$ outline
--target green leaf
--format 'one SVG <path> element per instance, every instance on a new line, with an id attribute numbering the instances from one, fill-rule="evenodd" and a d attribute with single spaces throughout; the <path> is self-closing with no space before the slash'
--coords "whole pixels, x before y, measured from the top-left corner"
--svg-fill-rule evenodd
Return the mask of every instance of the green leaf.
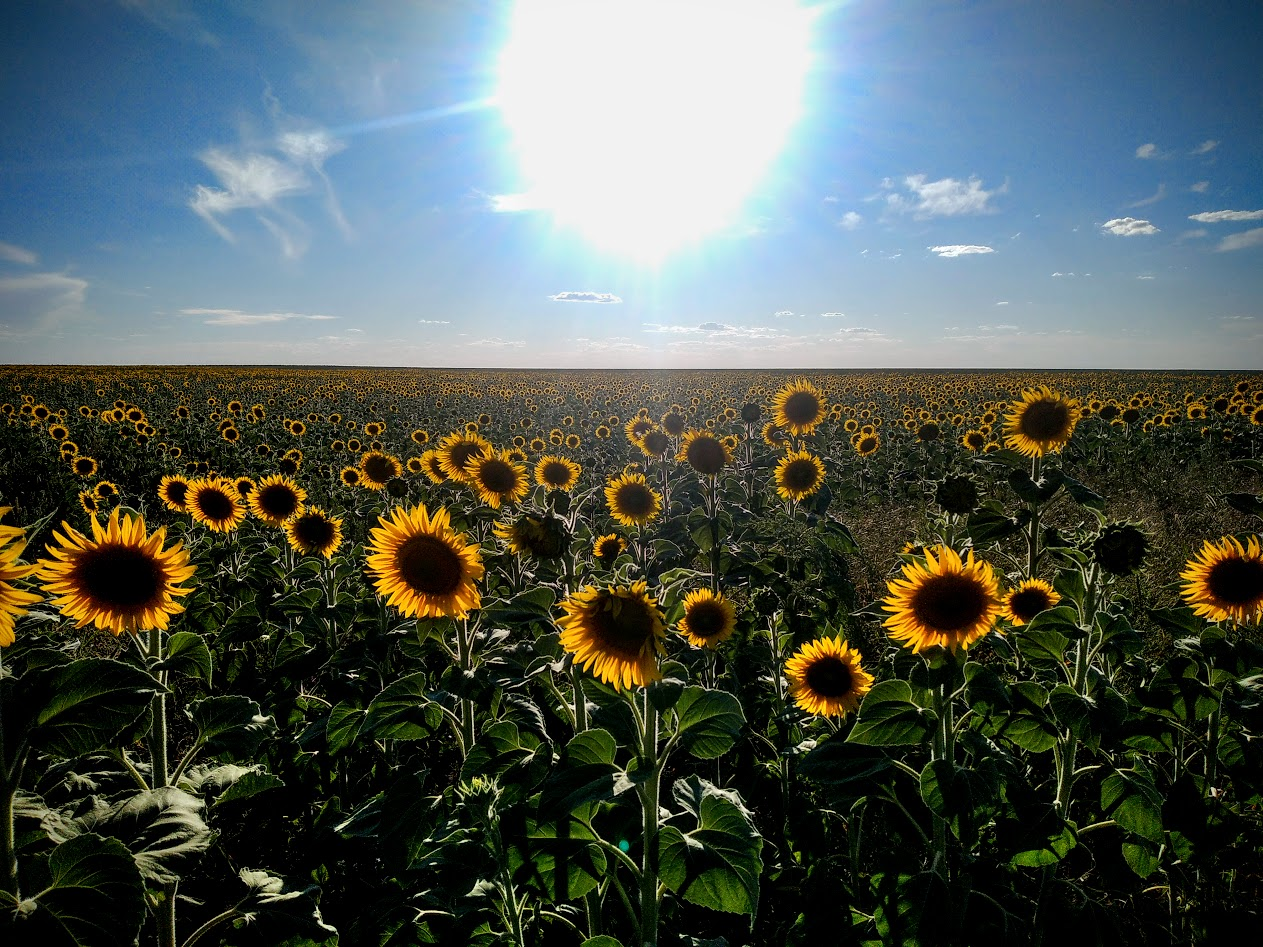
<path id="1" fill-rule="evenodd" d="M 255 756 L 262 743 L 277 733 L 274 717 L 262 715 L 258 704 L 245 696 L 227 695 L 203 699 L 190 705 L 187 713 L 199 732 L 198 739 L 212 755 L 228 757 L 233 760 L 249 759 Z"/>
<path id="2" fill-rule="evenodd" d="M 1065 652 L 1071 639 L 1079 635 L 1077 610 L 1072 606 L 1066 605 L 1040 612 L 1029 624 L 1013 632 L 1019 652 L 1033 666 L 1046 670 L 1057 668 L 1064 664 Z"/>
<path id="3" fill-rule="evenodd" d="M 318 905 L 320 891 L 317 885 L 297 886 L 281 877 L 264 870 L 242 869 L 239 874 L 249 893 L 235 906 L 235 910 L 254 924 L 261 914 L 266 920 L 281 922 L 285 933 L 299 933 L 304 939 L 304 943 L 324 943 L 337 936 L 337 929 L 324 923 Z"/>
<path id="4" fill-rule="evenodd" d="M 745 724 L 745 719 L 740 703 L 735 696 L 725 691 L 694 686 L 684 687 L 675 707 L 677 722 L 675 738 L 695 757 L 701 759 L 716 759 L 731 749 Z"/>
<path id="5" fill-rule="evenodd" d="M 847 739 L 851 743 L 888 746 L 899 745 L 920 745 L 927 741 L 936 718 L 933 713 L 918 706 L 913 700 L 911 686 L 905 681 L 895 679 L 878 683 L 866 695 L 860 707 L 856 722 Z"/>
<path id="6" fill-rule="evenodd" d="M 1007 515 L 997 501 L 986 501 L 982 507 L 969 514 L 967 522 L 968 533 L 975 546 L 981 547 L 1005 538 L 1019 531 L 1022 527 L 1022 522 Z"/>
<path id="7" fill-rule="evenodd" d="M 366 711 L 344 701 L 333 707 L 326 722 L 326 739 L 327 751 L 332 755 L 336 755 L 351 747 L 359 735 L 366 716 Z"/>
<path id="8" fill-rule="evenodd" d="M 214 800 L 213 807 L 217 809 L 221 806 L 230 803 L 251 799 L 261 793 L 272 789 L 284 787 L 285 783 L 281 778 L 272 774 L 261 772 L 251 772 L 236 781 L 224 792 Z"/>
<path id="9" fill-rule="evenodd" d="M 735 792 L 724 791 L 697 777 L 689 777 L 694 784 L 685 795 L 698 797 L 697 827 L 687 833 L 668 823 L 659 833 L 659 866 L 661 880 L 669 889 L 691 902 L 714 910 L 752 915 L 758 907 L 762 841 L 750 815 Z"/>
<path id="10" fill-rule="evenodd" d="M 1075 502 L 1081 506 L 1096 510 L 1104 510 L 1106 503 L 1106 499 L 1076 479 L 1067 475 L 1063 477 L 1066 491 Z"/>
<path id="11" fill-rule="evenodd" d="M 83 832 L 93 832 L 117 838 L 126 845 L 142 875 L 149 884 L 159 885 L 179 880 L 212 843 L 214 835 L 202 817 L 203 801 L 176 787 L 161 787 L 155 790 L 141 792 L 106 809 L 91 812 L 75 820 Z"/>
<path id="12" fill-rule="evenodd" d="M 1162 800 L 1161 796 L 1148 778 L 1133 771 L 1116 773 L 1104 779 L 1101 789 L 1101 804 L 1103 814 L 1114 819 L 1124 829 L 1157 845 L 1164 841 L 1164 831 L 1161 812 Z"/>
<path id="13" fill-rule="evenodd" d="M 152 698 L 161 688 L 146 671 L 113 660 L 89 658 L 27 674 L 17 681 L 12 698 L 5 701 L 6 746 L 16 746 L 22 734 L 14 734 L 10 727 L 27 728 L 31 744 L 43 753 L 66 758 L 87 754 L 100 748 L 133 741 L 143 732 Z"/>
<path id="14" fill-rule="evenodd" d="M 1121 847 L 1123 856 L 1128 865 L 1137 876 L 1144 879 L 1149 877 L 1159 869 L 1158 846 L 1142 839 L 1140 840 L 1130 840 L 1123 842 Z"/>
<path id="15" fill-rule="evenodd" d="M 172 635 L 166 643 L 165 649 L 167 657 L 153 667 L 155 671 L 170 671 L 207 682 L 211 680 L 213 664 L 210 650 L 204 639 L 199 634 L 183 631 Z"/>
<path id="16" fill-rule="evenodd" d="M 560 902 L 573 901 L 594 890 L 609 874 L 608 860 L 596 837 L 586 826 L 575 820 L 564 819 L 554 822 L 538 822 L 528 819 L 525 835 L 513 852 L 521 860 L 513 866 L 514 878 L 529 885 L 550 901 Z"/>
<path id="17" fill-rule="evenodd" d="M 804 756 L 798 764 L 797 771 L 804 778 L 830 786 L 831 798 L 854 799 L 868 794 L 887 781 L 882 776 L 893 769 L 894 764 L 882 750 L 836 738 L 832 738 L 818 745 Z"/>
<path id="18" fill-rule="evenodd" d="M 548 622 L 551 618 L 551 612 L 556 600 L 553 590 L 545 586 L 536 586 L 517 594 L 509 599 L 483 599 L 482 618 L 485 627 L 511 627 L 528 624 L 535 621 Z"/>
<path id="19" fill-rule="evenodd" d="M 402 678 L 389 686 L 374 698 L 365 712 L 361 731 L 376 738 L 403 740 L 419 740 L 433 735 L 443 723 L 443 709 L 426 697 L 426 672 L 418 672 Z"/>
<path id="20" fill-rule="evenodd" d="M 623 947 L 622 942 L 611 936 L 607 935 L 596 935 L 598 936 L 587 938 L 579 947 Z"/>
<path id="21" fill-rule="evenodd" d="M 46 863 L 32 862 L 25 886 L 40 893 L 18 904 L 8 892 L 0 892 L 0 915 L 16 914 L 14 925 L 20 942 L 54 947 L 129 947 L 137 941 L 145 915 L 144 885 L 131 854 L 120 840 L 89 833 L 55 846 Z"/>
<path id="22" fill-rule="evenodd" d="M 990 813 L 994 803 L 997 787 L 991 768 L 979 770 L 955 766 L 950 760 L 932 760 L 923 768 L 920 778 L 920 790 L 923 801 L 930 810 L 946 820 L 953 833 L 969 848 L 976 844 L 979 827 Z"/>
<path id="23" fill-rule="evenodd" d="M 605 730 L 588 730 L 575 735 L 563 751 L 561 765 L 553 769 L 542 788 L 538 808 L 541 822 L 567 815 L 584 804 L 613 798 L 618 770 L 613 764 L 615 749 L 613 737 Z"/>
<path id="24" fill-rule="evenodd" d="M 1017 852 L 1011 859 L 1011 864 L 1016 867 L 1044 867 L 1056 864 L 1078 844 L 1074 833 L 1069 826 L 1063 825 L 1060 831 L 1047 837 L 1045 843 L 1040 847 Z"/>
<path id="25" fill-rule="evenodd" d="M 977 662 L 967 662 L 964 667 L 964 674 L 966 682 L 966 700 L 970 707 L 983 711 L 1001 711 L 1007 709 L 1012 705 L 1008 687 L 993 668 Z"/>
<path id="26" fill-rule="evenodd" d="M 1233 509 L 1246 514 L 1263 517 L 1263 496 L 1244 493 L 1228 493 L 1221 496 Z"/>

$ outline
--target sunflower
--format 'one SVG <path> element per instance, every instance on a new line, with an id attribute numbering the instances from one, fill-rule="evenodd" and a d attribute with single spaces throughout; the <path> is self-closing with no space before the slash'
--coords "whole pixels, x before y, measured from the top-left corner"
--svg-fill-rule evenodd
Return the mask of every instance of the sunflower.
<path id="1" fill-rule="evenodd" d="M 874 678 L 862 668 L 859 652 L 851 651 L 847 642 L 839 638 L 820 638 L 805 644 L 787 661 L 785 675 L 790 684 L 790 694 L 799 708 L 811 715 L 844 717 L 858 709 L 860 701 L 873 685 Z"/>
<path id="2" fill-rule="evenodd" d="M 859 456 L 864 457 L 868 457 L 875 453 L 880 447 L 881 442 L 879 436 L 875 433 L 860 433 L 852 441 L 853 447 Z"/>
<path id="3" fill-rule="evenodd" d="M 438 449 L 443 471 L 451 479 L 461 482 L 468 482 L 470 464 L 473 458 L 494 453 L 491 443 L 477 434 L 469 434 L 465 432 L 455 432 L 444 437 L 440 442 Z"/>
<path id="4" fill-rule="evenodd" d="M 435 449 L 428 449 L 421 456 L 422 470 L 430 481 L 436 484 L 444 483 L 449 478 L 443 468 L 441 454 Z"/>
<path id="5" fill-rule="evenodd" d="M 1020 626 L 1027 624 L 1038 614 L 1057 605 L 1060 600 L 1060 596 L 1049 583 L 1042 579 L 1034 578 L 1025 580 L 1015 589 L 1009 592 L 1004 598 L 1002 616 L 1010 620 L 1013 625 Z"/>
<path id="6" fill-rule="evenodd" d="M 1080 415 L 1078 403 L 1044 386 L 1037 389 L 1028 389 L 1023 392 L 1021 401 L 1015 401 L 1009 407 L 1009 415 L 1005 423 L 1005 445 L 1026 456 L 1037 457 L 1051 451 L 1060 451 L 1069 440 Z"/>
<path id="7" fill-rule="evenodd" d="M 708 589 L 691 591 L 684 601 L 684 616 L 680 623 L 680 630 L 692 645 L 714 649 L 732 635 L 736 625 L 735 608 L 722 594 Z"/>
<path id="8" fill-rule="evenodd" d="M 284 475 L 274 474 L 261 479 L 248 499 L 249 508 L 253 515 L 271 526 L 282 527 L 287 520 L 303 512 L 306 491 Z"/>
<path id="9" fill-rule="evenodd" d="M 981 430 L 970 430 L 965 431 L 961 438 L 960 443 L 969 450 L 973 452 L 977 452 L 984 449 L 987 443 L 987 436 Z"/>
<path id="10" fill-rule="evenodd" d="M 204 477 L 191 482 L 186 492 L 185 503 L 194 520 L 207 526 L 214 532 L 228 532 L 237 528 L 246 517 L 246 509 L 233 483 L 216 477 Z"/>
<path id="11" fill-rule="evenodd" d="M 362 475 L 360 470 L 355 467 L 347 466 L 341 470 L 339 476 L 340 480 L 345 486 L 354 487 L 359 484 Z"/>
<path id="12" fill-rule="evenodd" d="M 193 591 L 179 584 L 191 578 L 195 570 L 188 562 L 188 554 L 179 542 L 164 551 L 165 526 L 147 534 L 143 517 L 121 516 L 116 508 L 104 528 L 93 515 L 91 539 L 63 522 L 63 533 L 53 532 L 56 545 L 47 546 L 52 558 L 39 562 L 39 578 L 53 605 L 66 617 L 76 620 L 78 629 L 89 624 L 117 635 L 147 629 L 167 629 L 170 618 L 185 609 L 175 598 Z"/>
<path id="13" fill-rule="evenodd" d="M 1140 568 L 1148 554 L 1151 544 L 1149 538 L 1137 524 L 1123 522 L 1104 525 L 1092 544 L 1093 559 L 1103 572 L 1120 577 L 1130 576 Z"/>
<path id="14" fill-rule="evenodd" d="M 824 418 L 827 410 L 823 391 L 805 379 L 800 378 L 781 389 L 773 398 L 772 410 L 773 418 L 777 426 L 796 436 L 810 434 Z"/>
<path id="15" fill-rule="evenodd" d="M 623 526 L 637 526 L 646 524 L 659 514 L 661 507 L 661 496 L 649 486 L 643 474 L 634 472 L 625 472 L 618 477 L 611 479 L 605 488 L 605 496 L 612 516 Z"/>
<path id="16" fill-rule="evenodd" d="M 1196 614 L 1215 622 L 1229 621 L 1240 624 L 1256 623 L 1263 615 L 1263 554 L 1258 535 L 1249 537 L 1244 547 L 1235 537 L 1223 537 L 1217 541 L 1207 540 L 1198 556 L 1188 561 L 1186 570 L 1180 575 L 1186 581 L 1181 594 Z"/>
<path id="17" fill-rule="evenodd" d="M 504 541 L 512 553 L 522 556 L 532 556 L 550 560 L 560 558 L 567 548 L 569 538 L 563 522 L 555 516 L 550 515 L 524 514 L 512 523 L 496 523 L 493 528 L 495 535 Z"/>
<path id="18" fill-rule="evenodd" d="M 817 492 L 823 484 L 825 475 L 824 465 L 818 457 L 805 450 L 787 453 L 778 463 L 774 473 L 777 492 L 782 498 L 792 501 L 799 501 Z"/>
<path id="19" fill-rule="evenodd" d="M 97 461 L 92 457 L 85 455 L 76 455 L 70 462 L 75 473 L 81 477 L 89 477 L 94 475 L 98 469 Z"/>
<path id="20" fill-rule="evenodd" d="M 103 500 L 117 499 L 119 496 L 119 490 L 116 484 L 108 480 L 101 480 L 93 488 L 94 495 Z"/>
<path id="21" fill-rule="evenodd" d="M 470 485 L 482 501 L 494 509 L 499 509 L 502 504 L 514 504 L 524 498 L 529 489 L 529 482 L 524 467 L 510 460 L 506 450 L 477 456 L 471 459 L 467 467 Z"/>
<path id="22" fill-rule="evenodd" d="M 85 513 L 91 514 L 95 514 L 105 505 L 101 499 L 93 492 L 89 490 L 78 491 L 77 497 L 81 507 Z"/>
<path id="23" fill-rule="evenodd" d="M 666 413 L 660 419 L 661 426 L 671 437 L 679 437 L 685 432 L 687 425 L 687 421 L 683 414 L 678 410 L 674 408 Z"/>
<path id="24" fill-rule="evenodd" d="M 398 458 L 384 452 L 373 450 L 362 455 L 359 464 L 360 476 L 359 485 L 368 489 L 377 491 L 384 489 L 388 482 L 402 475 L 402 465 Z"/>
<path id="25" fill-rule="evenodd" d="M 695 429 L 685 433 L 676 460 L 688 463 L 696 472 L 704 476 L 714 476 L 720 473 L 727 464 L 731 463 L 732 457 L 730 450 L 722 441 L 709 432 Z"/>
<path id="26" fill-rule="evenodd" d="M 405 466 L 408 472 L 414 475 L 424 473 L 425 469 L 424 465 L 420 456 L 409 456 L 405 462 Z"/>
<path id="27" fill-rule="evenodd" d="M 342 519 L 327 515 L 320 506 L 309 505 L 283 523 L 283 527 L 290 546 L 299 553 L 322 555 L 328 560 L 342 543 Z"/>
<path id="28" fill-rule="evenodd" d="M 602 589 L 590 586 L 568 597 L 561 606 L 565 614 L 558 622 L 561 629 L 560 645 L 574 655 L 575 663 L 617 690 L 645 685 L 661 677 L 657 658 L 664 653 L 665 623 L 658 601 L 648 595 L 645 581 L 641 580 L 630 586 L 612 586 Z"/>
<path id="29" fill-rule="evenodd" d="M 558 490 L 568 492 L 574 488 L 577 482 L 581 469 L 579 465 L 570 459 L 554 455 L 545 455 L 539 460 L 534 469 L 534 478 L 537 484 L 551 490 Z"/>
<path id="30" fill-rule="evenodd" d="M 761 432 L 762 438 L 766 445 L 775 449 L 786 449 L 790 447 L 790 439 L 788 434 L 782 429 L 777 426 L 775 422 L 769 421 L 763 425 Z"/>
<path id="31" fill-rule="evenodd" d="M 624 428 L 625 433 L 629 441 L 634 445 L 638 446 L 642 437 L 656 426 L 654 422 L 646 416 L 642 415 L 638 415 L 627 422 Z"/>
<path id="32" fill-rule="evenodd" d="M 185 477 L 178 475 L 166 475 L 161 480 L 158 487 L 158 494 L 165 507 L 175 512 L 186 512 L 186 498 L 190 483 Z"/>
<path id="33" fill-rule="evenodd" d="M 599 537 L 595 542 L 593 548 L 593 556 L 608 568 L 626 549 L 626 542 L 621 536 L 611 533 Z"/>
<path id="34" fill-rule="evenodd" d="M 967 515 L 977 509 L 980 499 L 977 482 L 967 475 L 949 475 L 936 486 L 935 501 L 946 513 L 958 515 Z"/>
<path id="35" fill-rule="evenodd" d="M 19 565 L 18 558 L 26 547 L 22 537 L 24 532 L 21 528 L 0 526 L 0 647 L 8 646 L 15 641 L 14 629 L 17 619 L 28 612 L 27 606 L 35 604 L 43 600 L 40 595 L 18 589 L 10 583 L 26 578 L 37 570 L 37 565 Z M 0 519 L 10 512 L 11 507 L 0 507 Z"/>
<path id="36" fill-rule="evenodd" d="M 368 571 L 379 594 L 386 595 L 388 605 L 395 607 L 406 617 L 428 618 L 445 616 L 463 618 L 470 610 L 480 608 L 481 600 L 475 583 L 483 577 L 484 571 L 478 547 L 468 543 L 451 529 L 448 510 L 439 507 L 432 517 L 423 504 L 406 509 L 396 508 L 389 519 L 379 516 L 379 526 L 372 529 L 367 561 Z"/>
<path id="37" fill-rule="evenodd" d="M 956 550 L 940 545 L 924 549 L 924 562 L 914 561 L 903 565 L 903 578 L 887 583 L 891 595 L 884 600 L 885 609 L 892 614 L 884 622 L 891 637 L 919 652 L 938 645 L 954 652 L 958 648 L 967 648 L 990 631 L 1001 609 L 997 584 L 990 563 L 975 560 L 972 549 L 963 563 Z"/>
<path id="38" fill-rule="evenodd" d="M 429 442 L 429 432 L 423 429 L 418 429 L 411 432 L 410 437 L 412 441 L 418 445 L 423 446 Z"/>
<path id="39" fill-rule="evenodd" d="M 251 477 L 242 475 L 233 480 L 233 484 L 242 500 L 247 500 L 257 487 L 256 483 Z"/>

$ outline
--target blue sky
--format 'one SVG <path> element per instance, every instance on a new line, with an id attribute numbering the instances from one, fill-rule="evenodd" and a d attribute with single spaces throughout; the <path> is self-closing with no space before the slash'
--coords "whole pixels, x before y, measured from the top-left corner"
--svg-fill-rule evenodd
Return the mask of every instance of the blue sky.
<path id="1" fill-rule="evenodd" d="M 733 214 L 711 232 L 649 260 L 592 240 L 531 200 L 516 139 L 497 100 L 500 53 L 509 38 L 514 3 L 260 0 L 12 0 L 0 47 L 0 362 L 360 364 L 491 367 L 1177 367 L 1238 369 L 1263 367 L 1263 73 L 1256 58 L 1263 13 L 1257 1 L 837 3 L 814 6 L 798 117 Z M 618 116 L 575 115 L 574 140 L 619 141 Z"/>

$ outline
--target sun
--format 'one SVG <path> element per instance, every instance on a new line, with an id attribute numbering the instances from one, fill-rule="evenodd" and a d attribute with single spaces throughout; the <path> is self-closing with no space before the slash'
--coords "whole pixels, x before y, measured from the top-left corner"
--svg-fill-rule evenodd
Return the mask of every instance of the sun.
<path id="1" fill-rule="evenodd" d="M 809 64 L 812 14 L 793 0 L 517 0 L 499 62 L 496 101 L 510 133 L 526 192 L 501 198 L 504 205 L 549 211 L 558 225 L 575 230 L 601 249 L 650 260 L 737 222 L 744 200 L 773 162 L 798 119 Z"/>

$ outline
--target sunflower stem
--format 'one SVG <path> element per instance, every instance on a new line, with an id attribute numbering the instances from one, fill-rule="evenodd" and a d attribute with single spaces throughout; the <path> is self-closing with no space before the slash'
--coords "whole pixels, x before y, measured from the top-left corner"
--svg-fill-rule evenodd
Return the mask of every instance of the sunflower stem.
<path id="1" fill-rule="evenodd" d="M 463 675 L 467 677 L 472 668 L 472 643 L 469 626 L 468 618 L 463 618 L 457 629 L 458 663 Z M 462 696 L 460 702 L 461 733 L 465 753 L 468 754 L 476 741 L 474 705 L 470 699 Z"/>
<path id="2" fill-rule="evenodd" d="M 148 633 L 148 657 L 151 662 L 151 670 L 159 687 L 153 699 L 153 712 L 149 743 L 151 755 L 151 784 L 155 789 L 171 785 L 168 765 L 166 689 L 167 671 L 153 671 L 152 667 L 163 660 L 163 644 L 161 628 L 151 628 Z M 163 885 L 164 898 L 157 911 L 158 930 L 160 947 L 177 947 L 176 920 L 176 901 L 178 882 L 170 882 Z"/>
<path id="3" fill-rule="evenodd" d="M 1032 501 L 1027 504 L 1031 514 L 1031 518 L 1028 524 L 1028 560 L 1025 578 L 1030 579 L 1035 577 L 1040 553 L 1039 548 L 1040 536 L 1039 532 L 1040 514 L 1039 503 Z M 1038 484 L 1042 477 L 1042 457 L 1037 453 L 1032 459 L 1031 478 L 1033 483 Z"/>
<path id="4" fill-rule="evenodd" d="M 657 754 L 658 724 L 657 710 L 649 699 L 646 687 L 643 699 L 641 764 L 649 768 L 649 777 L 639 788 L 643 813 L 642 862 L 640 889 L 641 943 L 646 947 L 656 947 L 658 938 L 658 843 L 661 764 Z"/>
<path id="5" fill-rule="evenodd" d="M 18 877 L 18 868 L 16 859 L 14 825 L 14 805 L 17 788 L 16 777 L 11 784 L 5 751 L 3 720 L 2 713 L 4 701 L 0 700 L 0 892 L 12 896 L 15 903 L 20 903 Z M 20 771 L 18 765 L 19 761 L 15 760 L 15 773 Z M 2 679 L 2 658 L 0 658 L 0 679 Z"/>

